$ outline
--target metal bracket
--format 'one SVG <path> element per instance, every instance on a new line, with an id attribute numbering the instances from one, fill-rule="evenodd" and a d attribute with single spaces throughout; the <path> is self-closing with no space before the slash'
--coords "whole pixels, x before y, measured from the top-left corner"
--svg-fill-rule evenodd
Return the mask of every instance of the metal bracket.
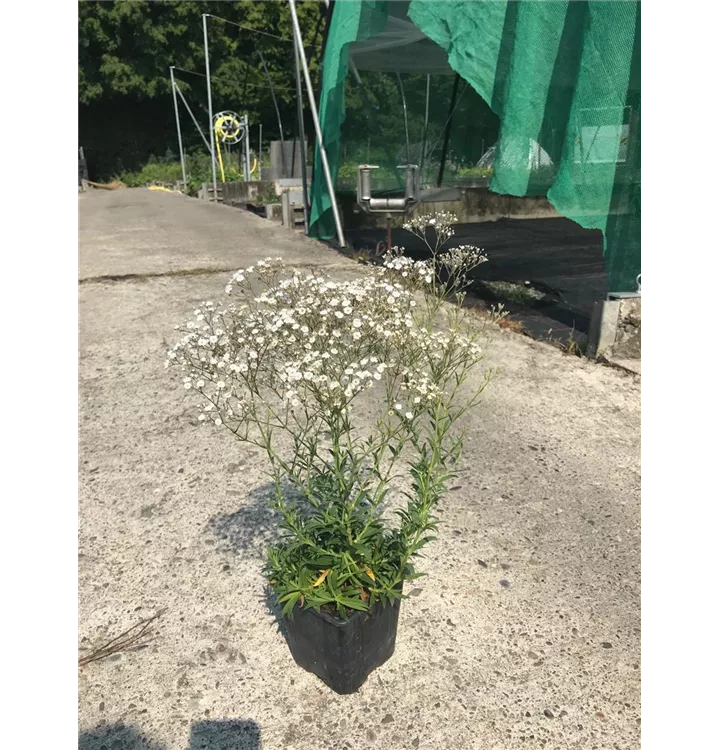
<path id="1" fill-rule="evenodd" d="M 357 191 L 357 204 L 367 213 L 394 214 L 403 214 L 412 212 L 420 203 L 419 179 L 419 170 L 418 165 L 409 164 L 397 167 L 405 170 L 405 194 L 403 198 L 392 197 L 388 198 L 373 198 L 371 194 L 371 170 L 379 168 L 378 166 L 365 164 L 358 167 Z"/>

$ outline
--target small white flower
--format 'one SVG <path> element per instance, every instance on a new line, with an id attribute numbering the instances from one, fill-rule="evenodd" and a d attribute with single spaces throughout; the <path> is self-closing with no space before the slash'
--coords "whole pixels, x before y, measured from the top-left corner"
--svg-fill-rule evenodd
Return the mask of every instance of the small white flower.
<path id="1" fill-rule="evenodd" d="M 396 403 L 394 407 L 395 410 L 397 411 L 401 411 L 402 409 L 402 404 L 398 403 Z"/>
<path id="2" fill-rule="evenodd" d="M 215 421 L 215 425 L 219 426 L 220 425 L 222 424 L 222 420 L 220 418 L 216 418 Z"/>
<path id="3" fill-rule="evenodd" d="M 407 412 L 406 411 L 405 416 L 408 420 L 412 420 L 414 416 L 412 412 Z"/>

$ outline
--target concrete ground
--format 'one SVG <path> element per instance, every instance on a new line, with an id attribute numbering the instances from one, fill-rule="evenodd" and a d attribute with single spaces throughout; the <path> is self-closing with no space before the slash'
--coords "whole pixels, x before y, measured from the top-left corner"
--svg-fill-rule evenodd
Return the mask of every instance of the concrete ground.
<path id="1" fill-rule="evenodd" d="M 194 403 L 164 366 L 165 349 L 200 300 L 221 298 L 229 271 L 269 254 L 343 275 L 361 272 L 359 267 L 324 246 L 245 212 L 172 194 L 139 189 L 80 194 L 80 390 L 79 645 L 83 649 L 103 642 L 163 608 L 149 646 L 87 665 L 79 673 L 80 750 L 281 750 L 403 749 L 449 747 L 453 750 L 507 750 L 529 748 L 636 750 L 640 742 L 640 383 L 633 375 L 565 354 L 550 346 L 507 331 L 497 331 L 489 359 L 502 371 L 469 421 L 464 473 L 444 502 L 439 540 L 429 547 L 422 566 L 429 576 L 417 581 L 402 604 L 396 653 L 352 696 L 338 696 L 295 664 L 266 604 L 261 570 L 263 545 L 272 532 L 259 453 L 197 423 Z"/>

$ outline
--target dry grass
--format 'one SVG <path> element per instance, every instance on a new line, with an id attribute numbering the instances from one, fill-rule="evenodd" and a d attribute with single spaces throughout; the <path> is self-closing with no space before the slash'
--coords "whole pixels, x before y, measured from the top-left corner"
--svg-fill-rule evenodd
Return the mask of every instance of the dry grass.
<path id="1" fill-rule="evenodd" d="M 499 319 L 497 323 L 500 328 L 514 332 L 520 334 L 525 334 L 526 332 L 523 325 L 520 321 L 515 320 L 511 320 L 507 318 Z"/>

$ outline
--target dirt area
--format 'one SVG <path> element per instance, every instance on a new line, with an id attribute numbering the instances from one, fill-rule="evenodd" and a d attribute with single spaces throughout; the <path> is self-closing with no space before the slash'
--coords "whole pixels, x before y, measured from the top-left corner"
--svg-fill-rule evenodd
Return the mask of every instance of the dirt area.
<path id="1" fill-rule="evenodd" d="M 80 749 L 231 750 L 397 750 L 446 746 L 458 750 L 507 750 L 538 747 L 583 750 L 635 750 L 640 744 L 640 381 L 632 375 L 575 357 L 509 331 L 497 330 L 488 355 L 500 372 L 469 421 L 464 470 L 442 507 L 439 540 L 426 548 L 423 568 L 429 575 L 415 582 L 401 608 L 396 654 L 353 695 L 339 696 L 294 664 L 268 605 L 261 571 L 263 546 L 273 532 L 259 453 L 201 425 L 178 379 L 164 368 L 165 350 L 199 301 L 221 297 L 229 271 L 269 255 L 344 276 L 362 272 L 360 267 L 326 247 L 245 212 L 176 195 L 140 189 L 80 194 L 79 647 L 96 645 L 162 609 L 148 646 L 87 665 L 78 672 Z"/>

